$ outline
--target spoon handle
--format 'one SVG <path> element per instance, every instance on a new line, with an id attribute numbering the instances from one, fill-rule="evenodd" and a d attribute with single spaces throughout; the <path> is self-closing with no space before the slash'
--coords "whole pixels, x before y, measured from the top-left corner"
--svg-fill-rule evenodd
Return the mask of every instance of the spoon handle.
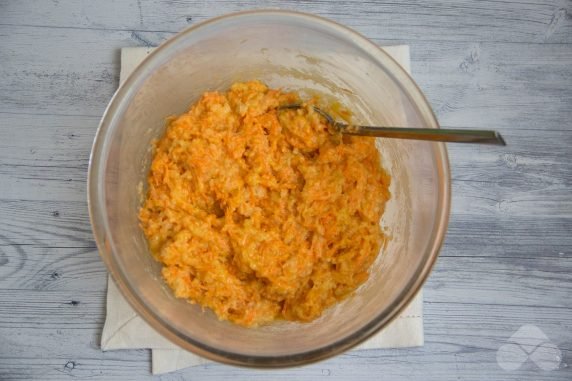
<path id="1" fill-rule="evenodd" d="M 344 134 L 352 135 L 369 136 L 392 138 L 421 140 L 462 143 L 472 143 L 498 145 L 507 145 L 499 132 L 487 130 L 444 129 L 412 128 L 390 127 L 356 126 L 354 125 L 350 126 L 340 123 L 336 123 L 336 127 Z"/>
<path id="2" fill-rule="evenodd" d="M 471 143 L 507 146 L 500 133 L 489 130 L 442 129 L 416 128 L 390 127 L 382 127 L 351 125 L 336 122 L 330 114 L 315 106 L 311 106 L 313 109 L 327 120 L 329 124 L 344 134 L 351 135 L 382 137 L 391 138 L 420 140 L 461 143 Z M 289 109 L 299 109 L 305 106 L 300 103 L 279 106 L 278 110 Z"/>

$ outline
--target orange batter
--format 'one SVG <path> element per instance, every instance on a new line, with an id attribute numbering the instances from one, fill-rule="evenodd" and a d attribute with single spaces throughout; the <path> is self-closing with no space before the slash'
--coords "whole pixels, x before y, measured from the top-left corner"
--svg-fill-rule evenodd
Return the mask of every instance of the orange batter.
<path id="1" fill-rule="evenodd" d="M 156 144 L 148 181 L 148 192 L 139 217 L 153 254 L 163 265 L 162 275 L 176 296 L 212 309 L 219 317 L 246 326 L 256 326 L 280 319 L 309 321 L 319 317 L 326 308 L 347 296 L 368 278 L 368 268 L 376 258 L 384 239 L 379 223 L 388 199 L 390 178 L 381 167 L 379 155 L 372 138 L 340 136 L 331 132 L 323 119 L 309 107 L 296 110 L 277 110 L 278 106 L 299 101 L 297 94 L 270 89 L 258 81 L 234 84 L 227 93 L 208 92 L 186 113 L 170 120 L 165 134 Z"/>

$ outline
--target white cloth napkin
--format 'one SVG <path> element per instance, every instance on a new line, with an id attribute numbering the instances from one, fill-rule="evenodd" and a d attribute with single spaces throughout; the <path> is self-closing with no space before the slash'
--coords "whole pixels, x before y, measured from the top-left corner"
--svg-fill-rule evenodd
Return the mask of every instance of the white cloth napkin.
<path id="1" fill-rule="evenodd" d="M 152 374 L 160 374 L 207 363 L 207 360 L 180 348 L 163 337 L 154 330 L 140 317 L 136 313 L 122 296 L 110 276 L 108 280 L 107 305 L 107 315 L 102 335 L 101 344 L 102 350 L 131 349 L 152 348 Z M 422 291 L 414 299 L 398 318 L 380 332 L 353 350 L 423 346 L 424 341 L 422 307 Z M 124 81 L 140 62 L 151 52 L 153 48 L 124 48 L 121 52 L 121 63 L 120 82 Z M 410 73 L 409 46 L 384 46 L 385 50 Z"/>

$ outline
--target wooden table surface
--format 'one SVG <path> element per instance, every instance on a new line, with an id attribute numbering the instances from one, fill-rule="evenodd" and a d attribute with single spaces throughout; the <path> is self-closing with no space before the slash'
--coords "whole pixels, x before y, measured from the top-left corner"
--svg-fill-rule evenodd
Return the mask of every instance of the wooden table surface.
<path id="1" fill-rule="evenodd" d="M 306 367 L 273 371 L 256 371 L 212 364 L 156 377 L 162 380 L 218 380 L 231 377 L 238 380 L 266 379 L 331 380 L 572 380 L 572 86 L 572 0 L 544 0 L 332 1 L 57 0 L 0 0 L 0 380 L 33 379 L 151 380 L 149 350 L 101 352 L 99 344 L 105 313 L 106 270 L 97 253 L 88 218 L 86 199 L 86 173 L 92 139 L 103 111 L 118 84 L 120 47 L 157 45 L 188 25 L 222 14 L 257 7 L 281 7 L 316 13 L 348 25 L 380 44 L 410 44 L 413 75 L 429 99 L 444 128 L 495 128 L 502 132 L 509 144 L 506 148 L 449 145 L 453 179 L 453 206 L 447 239 L 436 266 L 425 287 L 425 347 L 355 352 Z M 532 358 L 514 371 L 503 370 L 497 361 L 497 350 L 523 325 L 535 325 L 560 350 L 562 361 L 551 370 Z"/>

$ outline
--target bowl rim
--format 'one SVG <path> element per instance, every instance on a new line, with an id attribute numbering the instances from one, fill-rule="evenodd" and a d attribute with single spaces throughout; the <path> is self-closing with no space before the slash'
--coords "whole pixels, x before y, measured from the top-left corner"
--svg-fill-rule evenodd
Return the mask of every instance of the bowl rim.
<path id="1" fill-rule="evenodd" d="M 239 354 L 210 346 L 186 336 L 165 322 L 149 308 L 135 290 L 129 285 L 114 256 L 113 242 L 108 239 L 105 208 L 99 207 L 104 204 L 104 192 L 98 189 L 102 166 L 101 152 L 105 152 L 105 134 L 116 121 L 118 108 L 125 106 L 123 100 L 130 97 L 134 91 L 132 85 L 138 81 L 143 81 L 145 73 L 162 52 L 189 34 L 206 26 L 242 17 L 278 15 L 317 22 L 347 36 L 357 45 L 378 61 L 380 55 L 394 64 L 398 74 L 412 85 L 414 94 L 424 107 L 428 117 L 434 128 L 440 128 L 437 119 L 427 99 L 411 76 L 388 54 L 379 46 L 361 34 L 339 23 L 317 15 L 296 11 L 272 9 L 257 9 L 226 14 L 206 20 L 191 26 L 178 33 L 153 50 L 117 89 L 106 108 L 95 135 L 89 159 L 87 179 L 87 200 L 90 221 L 99 253 L 113 279 L 124 297 L 133 308 L 150 326 L 172 342 L 205 358 L 232 365 L 262 368 L 273 368 L 299 366 L 322 360 L 341 353 L 359 344 L 392 322 L 412 300 L 422 287 L 435 263 L 444 240 L 449 218 L 451 201 L 451 177 L 447 150 L 444 143 L 428 143 L 434 145 L 439 178 L 444 180 L 439 182 L 439 192 L 437 220 L 432 233 L 433 240 L 429 245 L 429 254 L 426 261 L 417 272 L 410 283 L 395 299 L 386 310 L 381 312 L 360 329 L 333 343 L 320 348 L 295 354 L 279 356 L 259 356 Z"/>

